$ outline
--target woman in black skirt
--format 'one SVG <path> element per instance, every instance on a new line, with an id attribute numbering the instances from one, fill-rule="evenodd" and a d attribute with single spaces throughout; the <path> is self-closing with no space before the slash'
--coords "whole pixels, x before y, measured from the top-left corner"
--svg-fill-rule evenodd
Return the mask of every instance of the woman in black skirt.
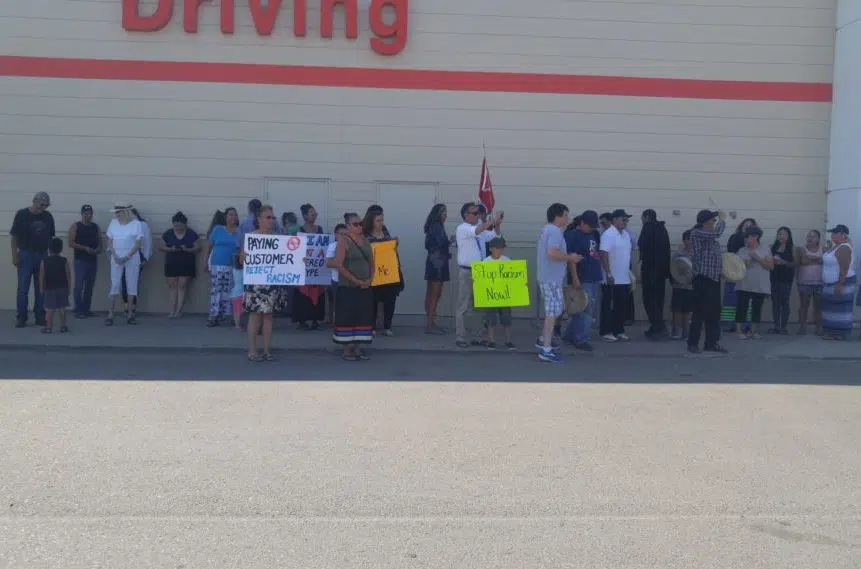
<path id="1" fill-rule="evenodd" d="M 173 228 L 165 232 L 161 237 L 160 249 L 166 253 L 164 274 L 167 280 L 170 291 L 171 310 L 169 314 L 169 318 L 177 318 L 181 316 L 189 283 L 196 275 L 196 254 L 200 251 L 201 247 L 199 236 L 187 226 L 188 218 L 181 212 L 177 212 L 172 219 Z"/>
<path id="2" fill-rule="evenodd" d="M 298 324 L 299 330 L 315 330 L 319 328 L 319 322 L 325 320 L 326 313 L 325 308 L 325 287 L 318 285 L 305 285 L 298 287 L 293 287 L 291 309 L 293 322 Z M 304 222 L 298 229 L 297 233 L 320 234 L 324 232 L 322 227 L 316 223 L 317 213 L 314 207 L 310 204 L 303 204 L 300 209 Z"/>
<path id="3" fill-rule="evenodd" d="M 431 209 L 424 225 L 426 256 L 425 279 L 427 283 L 425 303 L 426 321 L 425 334 L 440 335 L 445 333 L 436 326 L 435 320 L 438 304 L 442 294 L 444 284 L 450 280 L 450 262 L 451 256 L 450 247 L 451 243 L 445 229 L 445 224 L 447 217 L 447 210 L 445 204 L 437 204 Z"/>
<path id="4" fill-rule="evenodd" d="M 349 361 L 367 360 L 368 356 L 361 352 L 360 346 L 372 344 L 373 338 L 374 312 L 374 294 L 371 288 L 371 280 L 374 270 L 373 252 L 370 243 L 363 235 L 362 224 L 357 213 L 346 216 L 348 233 L 338 239 L 333 266 L 339 275 L 339 284 L 337 289 L 335 321 L 333 329 L 333 341 L 344 348 L 342 359 Z"/>

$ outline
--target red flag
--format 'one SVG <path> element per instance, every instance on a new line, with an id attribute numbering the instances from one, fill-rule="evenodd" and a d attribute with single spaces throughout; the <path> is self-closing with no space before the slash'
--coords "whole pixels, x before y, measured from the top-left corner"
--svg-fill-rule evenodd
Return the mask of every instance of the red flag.
<path id="1" fill-rule="evenodd" d="M 481 173 L 478 196 L 478 200 L 487 210 L 488 214 L 492 213 L 495 205 L 495 201 L 489 170 L 487 166 L 486 156 L 482 162 Z"/>

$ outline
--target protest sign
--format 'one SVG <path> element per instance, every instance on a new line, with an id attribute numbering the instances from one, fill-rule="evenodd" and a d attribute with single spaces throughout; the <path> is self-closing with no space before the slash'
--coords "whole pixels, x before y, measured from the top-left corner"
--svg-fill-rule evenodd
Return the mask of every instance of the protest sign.
<path id="1" fill-rule="evenodd" d="M 330 243 L 334 240 L 334 236 L 323 234 L 313 234 L 299 233 L 298 236 L 305 238 L 307 250 L 306 255 L 306 272 L 305 285 L 322 285 L 327 286 L 331 284 L 332 273 L 332 269 L 326 267 L 326 251 Z"/>
<path id="2" fill-rule="evenodd" d="M 515 260 L 513 261 L 491 261 L 473 262 L 471 266 L 473 285 L 474 307 L 479 308 L 487 308 L 529 306 L 530 302 L 527 280 L 527 264 L 525 260 Z"/>
<path id="3" fill-rule="evenodd" d="M 396 283 L 400 282 L 400 278 L 399 263 L 397 255 L 397 240 L 389 240 L 371 243 L 372 247 L 375 267 L 375 272 L 372 278 L 371 286 L 379 286 Z"/>
<path id="4" fill-rule="evenodd" d="M 306 241 L 304 237 L 294 236 L 253 234 L 246 234 L 244 252 L 243 281 L 245 285 L 291 285 L 296 286 L 305 284 L 306 273 L 305 264 L 303 260 L 306 250 Z"/>

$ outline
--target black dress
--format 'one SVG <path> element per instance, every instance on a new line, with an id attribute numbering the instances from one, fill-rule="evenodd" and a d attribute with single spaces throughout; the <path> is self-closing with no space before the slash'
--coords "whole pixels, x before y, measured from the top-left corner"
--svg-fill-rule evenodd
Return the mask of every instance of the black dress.
<path id="1" fill-rule="evenodd" d="M 315 324 L 326 319 L 326 302 L 325 287 L 320 285 L 304 285 L 306 286 L 292 287 L 291 316 L 294 323 L 303 324 L 309 322 Z M 322 227 L 318 226 L 316 234 L 324 234 Z"/>
<path id="2" fill-rule="evenodd" d="M 165 266 L 165 277 L 171 278 L 178 277 L 183 277 L 192 278 L 196 276 L 196 254 L 185 250 L 174 250 L 166 253 Z M 172 248 L 179 246 L 193 247 L 200 237 L 192 229 L 187 229 L 181 240 L 175 233 L 173 229 L 167 231 L 162 235 L 162 239 L 167 247 Z"/>
<path id="3" fill-rule="evenodd" d="M 426 234 L 425 246 L 427 253 L 425 272 L 425 281 L 448 282 L 450 279 L 450 271 L 449 262 L 451 258 L 450 247 L 450 242 L 442 223 L 435 223 Z"/>

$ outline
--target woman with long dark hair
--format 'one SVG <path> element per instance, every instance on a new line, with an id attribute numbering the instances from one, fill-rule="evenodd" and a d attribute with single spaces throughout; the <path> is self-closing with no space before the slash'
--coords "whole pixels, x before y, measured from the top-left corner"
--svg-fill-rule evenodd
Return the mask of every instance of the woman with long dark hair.
<path id="1" fill-rule="evenodd" d="M 439 301 L 443 290 L 444 284 L 450 280 L 450 263 L 451 255 L 450 248 L 451 242 L 445 230 L 445 224 L 447 217 L 447 209 L 445 204 L 436 204 L 431 209 L 424 224 L 425 246 L 427 253 L 425 272 L 426 288 L 425 308 L 426 316 L 426 334 L 441 335 L 446 333 L 436 326 L 435 319 Z"/>
<path id="2" fill-rule="evenodd" d="M 207 263 L 207 270 L 210 276 L 210 295 L 209 316 L 207 322 L 207 327 L 213 327 L 219 324 L 220 319 L 229 315 L 232 308 L 230 298 L 233 285 L 233 274 L 234 258 L 238 252 L 237 239 L 239 218 L 237 210 L 231 206 L 222 211 L 217 211 L 214 216 L 212 224 L 208 232 L 208 240 L 206 253 Z"/>
<path id="3" fill-rule="evenodd" d="M 774 267 L 770 274 L 771 286 L 771 295 L 773 319 L 773 327 L 768 332 L 786 335 L 790 308 L 790 299 L 795 273 L 795 250 L 792 235 L 790 228 L 783 226 L 778 229 L 775 241 L 771 247 L 771 252 L 774 262 Z"/>
<path id="4" fill-rule="evenodd" d="M 383 336 L 393 336 L 392 325 L 397 298 L 403 286 L 402 280 L 396 283 L 376 286 L 372 288 L 374 299 L 374 322 L 376 327 L 380 310 L 382 310 L 382 320 Z M 364 237 L 371 243 L 391 240 L 392 238 L 385 227 L 383 214 L 373 210 L 369 210 L 362 223 Z"/>
<path id="5" fill-rule="evenodd" d="M 325 320 L 325 287 L 317 285 L 305 285 L 294 287 L 292 297 L 292 321 L 298 325 L 299 330 L 315 330 L 319 328 L 319 322 Z M 298 229 L 297 233 L 320 234 L 324 232 L 322 226 L 316 223 L 317 217 L 316 209 L 310 204 L 305 203 L 299 208 L 304 222 Z"/>
<path id="6" fill-rule="evenodd" d="M 172 218 L 172 228 L 163 233 L 159 248 L 166 254 L 164 273 L 167 280 L 170 293 L 171 310 L 169 314 L 169 318 L 177 318 L 181 316 L 185 303 L 189 282 L 196 276 L 196 256 L 201 248 L 200 239 L 197 233 L 188 227 L 188 219 L 180 210 Z"/>

